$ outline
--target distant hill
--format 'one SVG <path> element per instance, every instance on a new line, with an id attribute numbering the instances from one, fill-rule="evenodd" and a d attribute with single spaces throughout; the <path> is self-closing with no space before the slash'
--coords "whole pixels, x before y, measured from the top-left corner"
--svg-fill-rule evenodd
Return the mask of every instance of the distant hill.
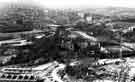
<path id="1" fill-rule="evenodd" d="M 90 13 L 97 14 L 105 16 L 109 16 L 113 18 L 111 19 L 118 18 L 122 20 L 125 19 L 123 20 L 128 19 L 133 19 L 131 20 L 135 19 L 135 8 L 129 8 L 115 7 L 108 7 L 104 8 L 89 8 L 81 10 L 79 11 L 84 12 Z"/>
<path id="2" fill-rule="evenodd" d="M 129 8 L 115 7 L 108 7 L 104 8 L 88 8 L 80 11 L 87 12 L 98 14 L 111 16 L 114 15 L 131 15 L 129 16 L 134 15 L 135 15 L 135 8 Z"/>

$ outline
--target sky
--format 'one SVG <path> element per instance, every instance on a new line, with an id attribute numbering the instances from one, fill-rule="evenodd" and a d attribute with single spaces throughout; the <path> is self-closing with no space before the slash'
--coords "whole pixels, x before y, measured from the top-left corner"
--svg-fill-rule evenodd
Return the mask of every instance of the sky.
<path id="1" fill-rule="evenodd" d="M 0 3 L 16 2 L 26 3 L 33 4 L 37 4 L 41 5 L 45 7 L 52 8 L 82 8 L 97 7 L 105 7 L 109 6 L 114 7 L 122 7 L 135 8 L 135 0 L 0 0 Z"/>

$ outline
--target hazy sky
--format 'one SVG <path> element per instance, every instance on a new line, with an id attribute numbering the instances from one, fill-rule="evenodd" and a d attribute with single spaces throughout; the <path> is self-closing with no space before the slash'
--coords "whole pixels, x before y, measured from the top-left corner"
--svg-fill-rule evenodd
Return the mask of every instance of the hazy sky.
<path id="1" fill-rule="evenodd" d="M 98 7 L 102 7 L 111 6 L 124 7 L 135 8 L 135 0 L 0 0 L 0 3 L 5 2 L 27 2 L 31 4 L 34 3 L 38 4 L 51 8 L 74 8 L 78 7 L 76 8 L 81 7 L 79 8 L 88 7 L 95 7 L 93 6 Z"/>

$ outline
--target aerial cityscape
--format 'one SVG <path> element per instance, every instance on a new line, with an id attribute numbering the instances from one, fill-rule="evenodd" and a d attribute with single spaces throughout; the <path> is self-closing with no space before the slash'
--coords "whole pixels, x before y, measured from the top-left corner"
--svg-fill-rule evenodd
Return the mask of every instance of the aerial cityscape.
<path id="1" fill-rule="evenodd" d="M 65 4 L 66 8 L 61 8 L 63 1 L 61 3 L 57 3 L 52 6 L 57 8 L 46 7 L 40 4 L 29 4 L 32 0 L 27 3 L 12 3 L 10 2 L 0 6 L 0 68 L 0 82 L 135 82 L 135 20 L 135 9 L 132 4 L 128 7 L 122 5 L 118 7 L 113 6 L 103 7 L 84 7 L 84 2 L 82 8 L 78 7 L 73 7 L 75 2 L 71 3 L 71 8 Z M 55 7 L 59 4 L 59 8 Z M 77 3 L 83 2 L 81 0 Z M 103 0 L 104 2 L 107 0 Z"/>

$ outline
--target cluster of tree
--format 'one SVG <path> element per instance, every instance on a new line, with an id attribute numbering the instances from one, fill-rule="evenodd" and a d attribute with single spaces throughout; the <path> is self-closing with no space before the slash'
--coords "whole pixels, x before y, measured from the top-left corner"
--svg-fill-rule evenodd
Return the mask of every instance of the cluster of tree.
<path id="1" fill-rule="evenodd" d="M 48 37 L 44 37 L 40 39 L 33 39 L 33 45 L 28 46 L 18 47 L 16 49 L 19 53 L 18 52 L 17 57 L 13 58 L 8 64 L 13 64 L 27 63 L 32 65 L 37 64 L 41 63 L 40 64 L 53 61 L 58 61 L 64 63 L 68 63 L 73 59 L 80 59 L 84 57 L 95 57 L 95 59 L 98 53 L 99 55 L 99 47 L 98 45 L 90 46 L 91 43 L 88 41 L 81 38 L 74 38 L 76 39 L 69 38 L 67 37 L 68 33 L 68 32 L 61 30 L 57 30 L 54 36 Z"/>

